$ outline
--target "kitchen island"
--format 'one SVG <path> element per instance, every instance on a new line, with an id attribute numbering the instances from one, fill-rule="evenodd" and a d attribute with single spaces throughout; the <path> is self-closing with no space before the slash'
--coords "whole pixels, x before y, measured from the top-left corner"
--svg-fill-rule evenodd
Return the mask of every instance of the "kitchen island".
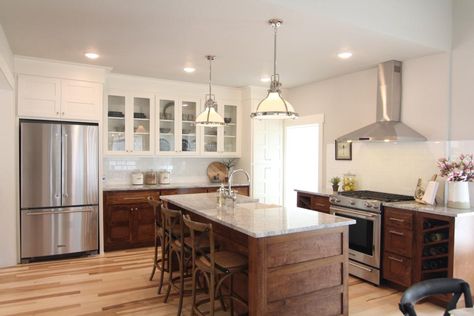
<path id="1" fill-rule="evenodd" d="M 248 277 L 243 276 L 236 281 L 234 290 L 249 302 L 249 315 L 344 315 L 348 315 L 348 283 L 348 225 L 355 224 L 353 220 L 295 207 L 289 208 L 258 203 L 244 196 L 238 196 L 239 203 L 234 206 L 217 207 L 216 194 L 212 193 L 177 195 L 160 197 L 168 208 L 179 209 L 188 214 L 195 220 L 212 223 L 217 240 L 221 248 L 239 252 L 248 257 Z"/>

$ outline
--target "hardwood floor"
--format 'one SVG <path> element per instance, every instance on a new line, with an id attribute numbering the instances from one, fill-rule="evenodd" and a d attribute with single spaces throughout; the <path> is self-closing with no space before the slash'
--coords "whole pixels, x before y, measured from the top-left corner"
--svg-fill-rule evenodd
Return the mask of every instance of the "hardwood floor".
<path id="1" fill-rule="evenodd" d="M 157 296 L 157 274 L 152 282 L 148 280 L 154 251 L 150 248 L 133 250 L 110 252 L 102 256 L 78 259 L 73 259 L 43 263 L 36 263 L 0 269 L 0 315 L 161 315 L 159 316 L 176 315 L 177 296 L 173 295 L 167 305 L 163 303 L 163 294 Z M 380 316 L 401 315 L 397 306 L 401 293 L 395 290 L 383 287 L 379 288 L 350 277 L 349 292 L 349 315 Z M 442 310 L 438 307 L 428 303 L 417 305 L 418 315 L 442 315 Z M 183 315 L 189 315 L 190 298 L 185 298 Z"/>

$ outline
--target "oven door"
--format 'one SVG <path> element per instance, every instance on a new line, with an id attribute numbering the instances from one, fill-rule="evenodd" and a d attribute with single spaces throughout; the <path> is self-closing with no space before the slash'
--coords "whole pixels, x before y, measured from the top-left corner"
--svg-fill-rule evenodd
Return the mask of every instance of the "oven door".
<path id="1" fill-rule="evenodd" d="M 356 224 L 349 226 L 349 255 L 350 259 L 363 263 L 376 268 L 380 268 L 380 259 L 381 215 L 363 211 L 346 208 L 342 207 L 332 206 L 330 208 L 331 214 L 356 220 Z"/>

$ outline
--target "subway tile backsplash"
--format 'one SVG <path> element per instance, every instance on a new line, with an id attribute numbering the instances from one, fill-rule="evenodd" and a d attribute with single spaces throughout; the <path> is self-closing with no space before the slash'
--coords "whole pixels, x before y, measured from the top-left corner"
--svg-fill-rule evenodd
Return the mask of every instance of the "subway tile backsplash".
<path id="1" fill-rule="evenodd" d="M 195 158 L 139 157 L 106 157 L 104 160 L 104 185 L 118 185 L 131 183 L 131 173 L 136 170 L 144 171 L 153 170 L 158 171 L 163 170 L 167 170 L 171 172 L 171 183 L 204 183 L 209 181 L 207 175 L 207 168 L 210 163 L 214 161 L 221 161 L 221 159 L 211 158 Z"/>

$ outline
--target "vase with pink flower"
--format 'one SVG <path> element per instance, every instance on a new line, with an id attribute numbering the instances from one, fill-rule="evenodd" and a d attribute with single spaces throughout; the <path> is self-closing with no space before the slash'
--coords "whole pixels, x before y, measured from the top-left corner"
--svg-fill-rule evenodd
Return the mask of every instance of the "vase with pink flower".
<path id="1" fill-rule="evenodd" d="M 437 163 L 440 170 L 440 176 L 445 177 L 448 183 L 448 201 L 447 203 L 448 207 L 459 208 L 463 209 L 470 208 L 469 187 L 469 182 L 474 181 L 474 171 L 473 154 L 461 154 L 457 160 L 450 161 L 445 158 L 440 158 Z"/>

